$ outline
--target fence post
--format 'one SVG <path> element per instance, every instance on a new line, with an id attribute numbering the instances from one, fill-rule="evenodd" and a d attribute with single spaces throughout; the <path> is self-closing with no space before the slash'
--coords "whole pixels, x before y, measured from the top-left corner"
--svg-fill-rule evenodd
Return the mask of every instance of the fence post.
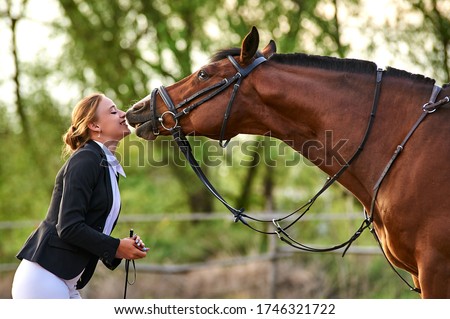
<path id="1" fill-rule="evenodd" d="M 277 290 L 278 270 L 278 261 L 277 263 L 278 255 L 277 257 L 278 252 L 277 237 L 275 236 L 269 236 L 269 256 L 270 256 L 268 276 L 269 278 L 269 298 L 272 299 L 276 299 L 277 297 Z"/>

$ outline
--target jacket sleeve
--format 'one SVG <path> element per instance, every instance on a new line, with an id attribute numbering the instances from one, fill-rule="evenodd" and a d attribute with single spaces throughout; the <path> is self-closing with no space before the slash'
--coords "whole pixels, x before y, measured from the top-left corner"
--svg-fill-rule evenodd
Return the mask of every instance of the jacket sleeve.
<path id="1" fill-rule="evenodd" d="M 63 176 L 63 185 L 62 198 L 59 211 L 58 222 L 56 226 L 59 237 L 64 241 L 79 247 L 99 257 L 104 263 L 112 265 L 116 263 L 115 256 L 120 240 L 107 235 L 93 228 L 86 223 L 86 217 L 89 213 L 88 208 L 94 190 L 99 180 L 100 173 L 103 168 L 100 164 L 99 155 L 92 151 L 88 150 L 82 150 L 73 155 L 68 164 Z"/>
<path id="2" fill-rule="evenodd" d="M 119 266 L 122 260 L 122 259 L 117 258 L 113 258 L 115 259 L 111 262 L 104 259 L 101 259 L 103 263 L 108 269 L 113 270 Z"/>

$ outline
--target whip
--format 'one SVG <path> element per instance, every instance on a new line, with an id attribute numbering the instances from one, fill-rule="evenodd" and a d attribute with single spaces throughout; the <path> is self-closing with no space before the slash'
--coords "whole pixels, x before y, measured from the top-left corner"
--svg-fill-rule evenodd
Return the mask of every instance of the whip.
<path id="1" fill-rule="evenodd" d="M 126 259 L 125 264 L 125 278 L 124 293 L 124 297 L 122 298 L 126 299 L 127 289 L 128 284 L 134 284 L 135 280 L 131 283 L 128 282 L 129 267 L 130 261 L 129 259 Z M 129 236 L 131 239 L 134 235 L 134 230 L 132 229 L 130 229 Z M 135 265 L 134 260 L 132 260 L 134 269 L 135 269 Z"/>

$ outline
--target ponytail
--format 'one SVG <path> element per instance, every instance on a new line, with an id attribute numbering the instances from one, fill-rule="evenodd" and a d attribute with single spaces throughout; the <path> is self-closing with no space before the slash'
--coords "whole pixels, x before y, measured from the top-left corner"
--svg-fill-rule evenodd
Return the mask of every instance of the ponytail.
<path id="1" fill-rule="evenodd" d="M 85 145 L 90 139 L 90 134 L 88 124 L 94 122 L 96 119 L 96 111 L 99 104 L 104 95 L 100 93 L 94 93 L 85 97 L 78 102 L 73 110 L 71 125 L 63 136 L 63 140 L 65 144 L 63 155 L 69 155 Z"/>

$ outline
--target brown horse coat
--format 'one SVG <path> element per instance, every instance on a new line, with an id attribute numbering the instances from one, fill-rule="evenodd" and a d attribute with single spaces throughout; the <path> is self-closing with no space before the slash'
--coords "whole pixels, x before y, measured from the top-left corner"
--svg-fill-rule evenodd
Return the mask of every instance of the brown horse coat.
<path id="1" fill-rule="evenodd" d="M 209 64 L 184 79 L 168 87 L 167 91 L 174 103 L 178 103 L 202 89 L 234 75 L 237 71 L 225 56 L 231 52 L 242 67 L 249 65 L 257 56 L 264 55 L 267 59 L 242 81 L 227 124 L 225 138 L 230 138 L 240 133 L 253 134 L 268 134 L 286 142 L 309 159 L 330 176 L 336 173 L 355 151 L 363 138 L 372 107 L 375 87 L 376 65 L 367 61 L 311 56 L 300 54 L 275 54 L 275 46 L 273 42 L 258 53 L 259 35 L 254 27 L 243 41 L 240 51 L 221 51 Z M 394 265 L 410 272 L 423 298 L 450 298 L 450 176 L 450 108 L 446 105 L 425 118 L 408 141 L 383 181 L 379 190 L 372 215 L 375 230 L 389 259 Z M 433 80 L 389 67 L 383 74 L 380 99 L 373 126 L 363 151 L 338 180 L 369 210 L 374 194 L 373 189 L 383 170 L 394 152 L 423 112 L 422 107 L 429 100 L 434 84 Z M 192 133 L 218 139 L 231 92 L 231 87 L 178 120 L 184 134 Z M 137 135 L 146 139 L 155 139 L 149 96 L 134 105 L 127 113 L 128 122 L 136 128 Z M 167 110 L 160 97 L 156 95 L 155 112 L 158 116 Z M 445 85 L 436 100 L 450 95 L 450 87 Z M 341 144 L 338 150 L 326 146 L 331 135 L 332 145 Z M 171 116 L 163 118 L 167 127 L 174 123 Z M 158 127 L 164 135 L 170 133 Z"/>

